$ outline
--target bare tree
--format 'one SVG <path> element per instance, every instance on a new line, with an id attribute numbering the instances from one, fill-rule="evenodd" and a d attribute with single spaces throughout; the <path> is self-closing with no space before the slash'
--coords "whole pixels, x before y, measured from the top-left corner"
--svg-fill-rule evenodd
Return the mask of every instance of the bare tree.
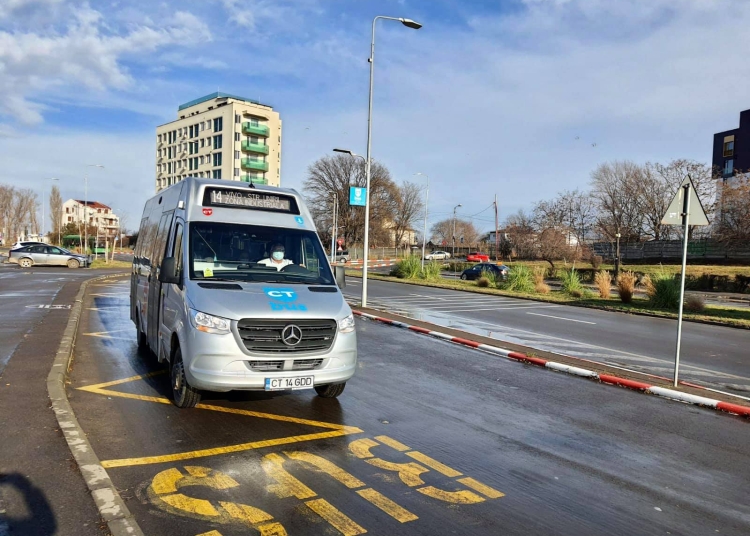
<path id="1" fill-rule="evenodd" d="M 10 186 L 0 185 L 0 225 L 3 230 L 3 235 L 6 241 L 11 242 L 38 230 L 38 222 L 36 213 L 37 205 L 37 195 L 32 189 L 17 189 Z"/>
<path id="2" fill-rule="evenodd" d="M 479 240 L 480 233 L 471 221 L 456 218 L 455 223 L 455 242 L 457 246 L 462 245 L 467 246 L 472 245 L 476 245 Z M 454 218 L 450 217 L 440 221 L 432 225 L 430 229 L 432 243 L 437 243 L 444 247 L 453 245 Z"/>
<path id="3" fill-rule="evenodd" d="M 57 242 L 62 220 L 62 211 L 63 203 L 58 186 L 53 184 L 49 200 L 50 216 L 52 225 L 51 229 L 52 229 L 50 236 L 51 238 L 51 242 Z"/>
<path id="4" fill-rule="evenodd" d="M 601 235 L 611 240 L 619 233 L 626 239 L 639 240 L 641 236 L 642 220 L 639 191 L 643 175 L 642 168 L 633 162 L 627 161 L 616 161 L 602 164 L 592 173 L 592 190 L 591 194 L 597 202 L 598 207 L 597 229 Z"/>
<path id="5" fill-rule="evenodd" d="M 577 249 L 570 246 L 564 233 L 557 229 L 551 227 L 543 230 L 536 236 L 536 252 L 541 259 L 549 263 L 552 269 L 556 268 L 554 262 L 562 259 L 567 260 L 575 260 L 577 256 Z"/>
<path id="6" fill-rule="evenodd" d="M 424 206 L 422 199 L 422 187 L 416 183 L 404 182 L 398 190 L 398 199 L 392 227 L 394 243 L 394 247 L 399 247 L 402 243 L 404 237 L 407 232 L 414 227 L 416 222 L 422 213 Z"/>
<path id="7" fill-rule="evenodd" d="M 722 241 L 750 240 L 750 175 L 740 174 L 733 177 L 723 183 L 720 194 L 721 206 L 720 216 L 717 225 L 716 236 Z"/>
<path id="8" fill-rule="evenodd" d="M 507 217 L 505 223 L 505 228 L 511 248 L 517 257 L 531 259 L 536 258 L 536 231 L 533 223 L 533 219 L 522 210 Z"/>
<path id="9" fill-rule="evenodd" d="M 333 226 L 333 208 L 334 198 L 338 203 L 338 236 L 344 239 L 346 244 L 362 243 L 364 238 L 364 207 L 349 206 L 349 186 L 364 188 L 366 184 L 365 165 L 360 159 L 346 155 L 335 155 L 321 158 L 308 167 L 308 178 L 303 182 L 303 189 L 323 243 L 328 243 L 331 238 L 330 232 Z M 397 188 L 391 178 L 388 169 L 374 161 L 371 167 L 370 196 L 370 244 L 380 243 L 386 245 L 390 231 L 386 224 L 393 221 L 397 203 Z"/>

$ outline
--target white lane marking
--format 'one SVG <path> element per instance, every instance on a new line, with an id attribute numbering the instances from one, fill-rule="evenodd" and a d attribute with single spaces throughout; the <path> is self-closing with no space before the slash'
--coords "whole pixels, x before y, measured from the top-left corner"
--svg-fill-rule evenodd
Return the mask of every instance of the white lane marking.
<path id="1" fill-rule="evenodd" d="M 545 317 L 552 318 L 569 321 L 588 324 L 595 325 L 597 324 L 594 322 L 584 321 L 580 320 L 561 317 L 530 312 L 526 314 Z"/>
<path id="2" fill-rule="evenodd" d="M 442 313 L 465 312 L 481 311 L 504 310 L 531 309 L 532 308 L 553 308 L 562 307 L 559 305 L 536 305 L 514 304 L 510 304 L 506 306 L 499 304 L 493 307 L 476 307 L 466 308 L 448 307 L 450 308 L 442 307 L 423 307 L 421 311 L 433 311 Z M 488 304 L 479 304 L 482 305 L 490 305 Z"/>

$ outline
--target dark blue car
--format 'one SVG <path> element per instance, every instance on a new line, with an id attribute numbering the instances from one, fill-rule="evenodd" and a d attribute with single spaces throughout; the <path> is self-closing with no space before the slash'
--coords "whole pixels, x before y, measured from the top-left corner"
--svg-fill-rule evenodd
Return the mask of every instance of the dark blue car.
<path id="1" fill-rule="evenodd" d="M 460 276 L 461 280 L 474 280 L 480 278 L 483 272 L 486 272 L 494 274 L 496 279 L 498 280 L 506 278 L 509 271 L 508 267 L 504 265 L 499 265 L 491 263 L 479 263 L 470 268 L 464 270 Z"/>

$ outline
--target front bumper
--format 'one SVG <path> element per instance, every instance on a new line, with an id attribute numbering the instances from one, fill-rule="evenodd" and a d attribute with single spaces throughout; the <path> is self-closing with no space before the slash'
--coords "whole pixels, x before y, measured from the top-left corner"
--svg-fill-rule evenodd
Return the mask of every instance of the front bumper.
<path id="1" fill-rule="evenodd" d="M 356 368 L 357 358 L 356 332 L 343 334 L 338 332 L 330 349 L 323 352 L 303 352 L 292 354 L 254 356 L 240 348 L 234 333 L 220 335 L 201 332 L 189 327 L 182 349 L 182 356 L 188 381 L 195 388 L 211 391 L 224 392 L 232 390 L 264 390 L 266 378 L 283 377 L 314 376 L 314 385 L 321 385 L 344 382 L 353 376 Z M 260 372 L 252 370 L 250 362 L 284 361 L 284 370 Z M 294 360 L 322 359 L 320 366 L 312 370 L 292 370 Z"/>

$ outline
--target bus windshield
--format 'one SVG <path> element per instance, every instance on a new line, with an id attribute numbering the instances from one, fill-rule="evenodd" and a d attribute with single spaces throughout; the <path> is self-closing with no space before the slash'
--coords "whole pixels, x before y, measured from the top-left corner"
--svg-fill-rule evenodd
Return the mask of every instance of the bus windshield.
<path id="1" fill-rule="evenodd" d="M 189 229 L 189 271 L 191 280 L 297 283 L 331 285 L 335 284 L 330 267 L 317 235 L 311 231 L 231 223 L 191 222 Z"/>

